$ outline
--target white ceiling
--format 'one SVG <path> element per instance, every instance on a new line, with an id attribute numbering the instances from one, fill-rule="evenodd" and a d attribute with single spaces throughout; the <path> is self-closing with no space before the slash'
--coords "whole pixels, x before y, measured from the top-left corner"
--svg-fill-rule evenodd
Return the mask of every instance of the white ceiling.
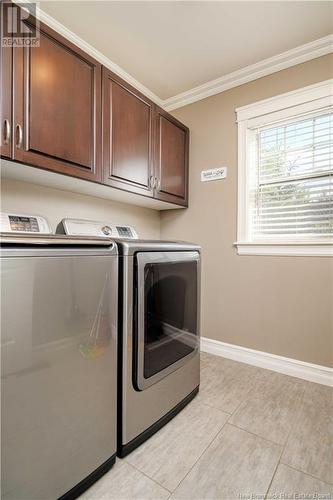
<path id="1" fill-rule="evenodd" d="M 332 33 L 333 3 L 322 1 L 149 1 L 51 1 L 41 0 L 40 5 L 42 10 L 53 17 L 102 53 L 161 98 L 165 99 L 219 77 L 285 51 Z"/>

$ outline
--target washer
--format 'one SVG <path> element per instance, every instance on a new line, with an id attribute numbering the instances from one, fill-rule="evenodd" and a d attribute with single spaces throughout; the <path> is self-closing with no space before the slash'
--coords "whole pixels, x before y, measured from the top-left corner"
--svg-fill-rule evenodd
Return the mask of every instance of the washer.
<path id="1" fill-rule="evenodd" d="M 90 234 L 91 228 L 97 225 L 101 234 L 106 226 L 111 230 L 111 235 L 116 236 L 119 258 L 119 302 L 118 323 L 119 327 L 118 386 L 118 440 L 117 453 L 119 457 L 124 457 L 159 429 L 181 410 L 198 392 L 200 381 L 200 364 L 199 351 L 200 327 L 200 247 L 191 243 L 138 240 L 134 228 L 123 226 L 113 226 L 109 223 L 92 221 L 67 220 L 62 221 L 58 229 L 68 234 Z M 126 238 L 119 238 L 119 227 Z M 85 223 L 90 228 L 85 232 L 84 227 Z"/>
<path id="2" fill-rule="evenodd" d="M 2 471 L 1 498 L 29 498 L 40 499 L 51 498 L 72 499 L 78 496 L 112 466 L 116 459 L 117 436 L 117 322 L 118 300 L 118 265 L 117 246 L 110 239 L 91 237 L 72 237 L 52 235 L 45 217 L 9 213 L 1 215 L 1 257 L 1 319 Z"/>

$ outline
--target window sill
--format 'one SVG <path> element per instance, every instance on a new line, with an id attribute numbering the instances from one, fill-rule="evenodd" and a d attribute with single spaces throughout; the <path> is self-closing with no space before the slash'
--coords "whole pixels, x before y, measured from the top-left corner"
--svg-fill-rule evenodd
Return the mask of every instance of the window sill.
<path id="1" fill-rule="evenodd" d="M 251 255 L 274 256 L 312 256 L 333 257 L 333 241 L 315 242 L 305 242 L 237 242 L 233 244 L 237 247 L 237 255 Z"/>

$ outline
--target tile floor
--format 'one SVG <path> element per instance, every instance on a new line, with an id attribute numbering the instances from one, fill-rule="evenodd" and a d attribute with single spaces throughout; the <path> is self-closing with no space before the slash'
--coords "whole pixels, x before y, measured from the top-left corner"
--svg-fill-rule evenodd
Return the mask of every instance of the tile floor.
<path id="1" fill-rule="evenodd" d="M 333 389 L 219 357 L 202 353 L 200 394 L 175 418 L 139 448 L 122 460 L 118 460 L 113 469 L 82 495 L 81 499 L 150 500 L 216 500 L 238 498 L 248 499 L 280 498 L 312 498 L 333 499 Z"/>

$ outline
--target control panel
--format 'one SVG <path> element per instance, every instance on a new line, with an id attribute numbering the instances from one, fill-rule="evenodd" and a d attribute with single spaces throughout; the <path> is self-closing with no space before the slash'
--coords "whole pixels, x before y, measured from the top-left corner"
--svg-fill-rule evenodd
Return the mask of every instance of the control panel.
<path id="1" fill-rule="evenodd" d="M 119 225 L 115 226 L 105 222 L 85 220 L 81 219 L 63 219 L 57 228 L 57 233 L 61 233 L 72 236 L 95 236 L 111 238 L 134 239 L 138 239 L 138 236 L 135 230 L 132 226 L 123 226 Z"/>
<path id="2" fill-rule="evenodd" d="M 22 214 L 14 213 L 4 213 L 2 212 L 0 216 L 0 226 L 1 232 L 12 233 L 39 234 L 51 234 L 52 232 L 49 225 L 47 221 L 44 217 L 35 215 Z"/>

